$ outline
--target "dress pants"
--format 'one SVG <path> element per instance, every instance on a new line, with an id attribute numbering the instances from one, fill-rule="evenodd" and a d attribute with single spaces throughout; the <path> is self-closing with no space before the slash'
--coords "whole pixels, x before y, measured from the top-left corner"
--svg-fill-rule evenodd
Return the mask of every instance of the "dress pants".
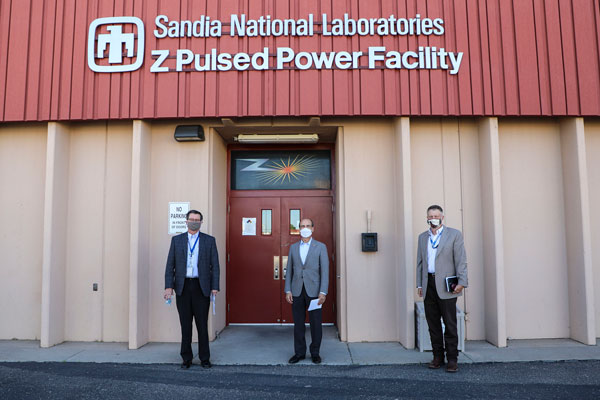
<path id="1" fill-rule="evenodd" d="M 303 357 L 306 355 L 305 322 L 306 313 L 311 301 L 317 297 L 308 297 L 303 285 L 301 295 L 293 298 L 292 310 L 294 322 L 294 350 L 296 356 Z M 311 337 L 310 352 L 312 357 L 319 355 L 320 348 L 322 337 L 322 310 L 321 308 L 308 312 L 310 325 Z"/>
<path id="2" fill-rule="evenodd" d="M 453 360 L 456 361 L 458 357 L 458 340 L 457 327 L 456 306 L 457 298 L 447 299 L 441 299 L 436 291 L 435 276 L 429 273 L 428 279 L 426 296 L 424 302 L 424 307 L 430 335 L 433 353 L 434 357 L 443 359 L 445 349 L 447 361 Z M 441 319 L 443 319 L 445 327 L 445 332 L 442 331 Z"/>
<path id="3" fill-rule="evenodd" d="M 183 290 L 181 296 L 176 296 L 176 303 L 180 321 L 182 338 L 180 354 L 184 362 L 193 360 L 193 354 L 191 345 L 192 339 L 192 320 L 194 318 L 198 334 L 198 353 L 200 361 L 208 361 L 210 357 L 207 323 L 210 302 L 210 298 L 203 293 L 197 278 L 186 278 Z"/>

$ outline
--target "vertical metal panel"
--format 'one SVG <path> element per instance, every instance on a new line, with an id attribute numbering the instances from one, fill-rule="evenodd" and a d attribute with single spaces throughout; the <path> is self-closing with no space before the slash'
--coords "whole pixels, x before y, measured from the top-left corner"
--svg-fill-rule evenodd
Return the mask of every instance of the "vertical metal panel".
<path id="1" fill-rule="evenodd" d="M 219 73 L 218 90 L 217 89 L 218 101 L 218 111 L 219 115 L 228 116 L 236 116 L 240 105 L 238 101 L 241 94 L 241 88 L 238 79 L 238 72 L 232 70 Z M 219 51 L 234 54 L 238 52 L 239 41 L 229 35 L 224 35 L 219 43 Z M 223 0 L 220 4 L 219 18 L 225 16 L 238 13 L 238 0 Z M 212 101 L 208 97 L 205 101 Z"/>
<path id="2" fill-rule="evenodd" d="M 520 105 L 516 57 L 517 57 L 515 38 L 514 18 L 513 13 L 512 1 L 499 1 L 500 7 L 500 20 L 502 36 L 501 38 L 502 48 L 502 59 L 504 74 L 504 94 L 505 98 L 506 114 L 511 115 L 520 115 Z"/>
<path id="3" fill-rule="evenodd" d="M 189 78 L 185 81 L 189 83 L 189 88 L 186 95 L 187 100 L 186 109 L 189 116 L 199 116 L 204 115 L 205 97 L 205 74 L 201 73 L 189 73 Z M 191 1 L 191 15 L 195 17 L 206 14 L 206 1 Z M 204 54 L 206 51 L 206 40 L 204 39 L 198 38 L 191 41 L 189 49 L 193 51 L 196 54 Z M 244 71 L 239 73 L 243 75 Z"/>
<path id="4" fill-rule="evenodd" d="M 457 48 L 457 29 L 449 29 L 448 25 L 456 26 L 455 17 L 455 12 L 453 3 L 451 2 L 444 1 L 444 9 L 443 16 L 445 29 L 444 40 L 444 48 L 448 50 Z M 447 75 L 445 77 L 447 84 L 446 111 L 445 115 L 459 115 L 459 93 L 458 78 L 455 76 L 451 77 Z"/>
<path id="5" fill-rule="evenodd" d="M 321 113 L 330 115 L 333 114 L 334 105 L 333 103 L 335 90 L 333 84 L 333 71 L 325 69 L 320 72 L 321 86 L 320 90 L 321 108 Z M 322 20 L 322 14 L 324 13 L 328 15 L 332 15 L 332 1 L 330 0 L 320 1 L 320 7 L 318 20 Z M 320 51 L 330 52 L 333 51 L 333 45 L 331 37 L 323 37 L 320 44 Z"/>
<path id="6" fill-rule="evenodd" d="M 541 115 L 551 115 L 550 88 L 550 78 L 548 64 L 548 47 L 547 38 L 545 33 L 546 25 L 544 10 L 544 4 L 543 0 L 534 0 L 535 26 L 535 32 L 538 64 L 539 82 L 540 97 Z"/>
<path id="7" fill-rule="evenodd" d="M 589 114 L 600 108 L 600 69 L 598 61 L 598 49 L 597 36 L 593 34 L 596 20 L 599 16 L 595 14 L 594 3 L 592 0 L 583 0 L 578 2 L 578 6 L 573 8 L 574 20 L 578 22 L 575 25 L 575 36 L 577 63 L 579 94 L 582 114 Z"/>
<path id="8" fill-rule="evenodd" d="M 202 0 L 91 0 L 84 2 L 73 0 L 7 0 L 0 3 L 0 121 L 159 118 L 176 118 L 217 116 L 358 115 L 600 115 L 600 29 L 599 2 L 595 0 L 304 0 Z M 221 52 L 260 52 L 269 47 L 272 64 L 276 47 L 290 47 L 297 52 L 368 51 L 368 46 L 381 46 L 402 52 L 427 46 L 465 52 L 459 74 L 455 76 L 443 70 L 368 69 L 366 56 L 361 61 L 361 68 L 356 70 L 296 69 L 253 71 L 150 73 L 153 49 L 171 49 L 168 66 L 175 67 L 175 49 L 185 48 L 203 56 L 214 48 Z M 331 20 L 349 14 L 351 18 L 399 17 L 444 18 L 444 35 L 371 36 L 253 37 L 229 37 L 230 14 L 246 14 L 250 19 L 270 15 L 274 18 L 306 18 L 310 12 L 317 23 L 325 12 Z M 87 31 L 91 22 L 98 17 L 132 15 L 142 18 L 146 26 L 145 64 L 140 70 L 124 73 L 95 73 L 87 67 Z M 161 13 L 173 20 L 194 20 L 203 15 L 225 22 L 222 38 L 154 38 L 155 17 Z"/>
<path id="9" fill-rule="evenodd" d="M 9 44 L 9 38 L 10 18 L 11 0 L 8 0 L 0 2 L 0 55 L 2 55 L 0 58 L 0 120 L 6 120 L 5 115 L 6 84 L 8 60 Z"/>
<path id="10" fill-rule="evenodd" d="M 483 96 L 483 113 L 487 115 L 493 114 L 492 92 L 491 87 L 491 75 L 489 39 L 489 29 L 487 7 L 487 2 L 484 0 L 478 0 L 479 18 L 479 26 L 481 49 L 482 82 Z"/>
<path id="11" fill-rule="evenodd" d="M 572 12 L 572 5 L 571 1 L 565 0 L 559 0 L 560 23 L 563 47 L 563 62 L 565 70 L 564 78 L 565 82 L 567 100 L 566 102 L 568 115 L 578 115 L 580 110 L 579 105 L 577 66 L 576 54 L 575 49 L 574 24 Z M 575 0 L 579 4 L 579 0 Z"/>
<path id="12" fill-rule="evenodd" d="M 447 76 L 447 72 L 438 69 L 430 71 L 431 103 L 431 113 L 435 115 L 442 115 L 447 114 L 447 110 L 445 106 L 446 100 L 446 88 L 445 79 Z M 440 0 L 428 0 L 427 5 L 427 15 L 443 16 L 442 1 Z M 428 40 L 428 45 L 438 48 L 444 47 L 443 42 L 443 37 L 441 36 L 432 35 Z"/>
<path id="13" fill-rule="evenodd" d="M 38 120 L 40 99 L 39 99 L 41 71 L 41 63 L 37 62 L 29 62 L 27 68 L 27 86 L 25 95 L 26 99 L 25 110 L 25 120 L 33 121 Z M 29 30 L 29 48 L 27 60 L 39 60 L 42 49 L 42 27 L 44 7 L 44 0 L 32 0 L 31 5 L 31 12 Z"/>
<path id="14" fill-rule="evenodd" d="M 530 1 L 513 0 L 516 50 L 519 93 L 519 99 L 521 106 L 521 115 L 540 115 L 540 110 L 538 76 L 538 57 L 535 38 L 535 30 L 533 8 L 533 3 Z"/>
<path id="15" fill-rule="evenodd" d="M 491 72 L 491 82 L 492 100 L 493 108 L 492 115 L 504 115 L 506 112 L 506 108 L 504 90 L 504 69 L 502 49 L 502 32 L 500 14 L 500 7 L 498 2 L 486 2 L 487 6 L 487 18 L 489 50 L 489 60 Z"/>
<path id="16" fill-rule="evenodd" d="M 71 105 L 68 107 L 70 111 L 69 117 L 73 119 L 80 119 L 84 117 L 84 101 L 86 89 L 85 82 L 85 77 L 87 69 L 87 56 L 86 52 L 87 48 L 87 35 L 76 34 L 73 38 L 72 79 L 72 83 L 70 95 Z M 75 27 L 85 26 L 88 25 L 88 12 L 89 2 L 77 2 L 75 10 Z M 128 75 L 126 79 L 130 79 Z"/>
<path id="17" fill-rule="evenodd" d="M 12 1 L 10 11 L 9 42 L 7 54 L 9 61 L 7 66 L 6 93 L 7 96 L 4 109 L 6 119 L 24 120 L 25 115 L 26 94 L 27 80 L 27 66 L 29 35 L 29 20 L 31 9 L 31 4 L 29 0 L 24 1 Z M 20 60 L 14 63 L 9 60 Z"/>
<path id="18" fill-rule="evenodd" d="M 350 84 L 352 77 L 352 72 L 348 70 L 333 70 L 333 84 L 335 89 L 333 97 L 334 107 L 333 111 L 335 115 L 348 115 L 352 114 L 352 105 L 353 103 L 352 88 Z M 348 0 L 332 0 L 332 10 L 330 18 L 341 18 L 348 4 Z M 345 37 L 333 37 L 332 40 L 333 51 L 340 51 L 347 50 L 351 42 L 349 38 Z"/>
<path id="19" fill-rule="evenodd" d="M 546 0 L 544 4 L 546 20 L 546 32 L 548 43 L 548 59 L 550 75 L 550 79 L 552 114 L 559 115 L 566 115 L 566 90 L 564 76 L 564 67 L 562 59 L 562 44 L 559 7 L 558 0 Z"/>
<path id="20" fill-rule="evenodd" d="M 79 82 L 76 82 L 73 78 L 73 64 L 76 54 L 85 55 L 74 52 L 74 39 L 76 35 L 75 24 L 75 9 L 77 5 L 81 5 L 82 2 L 65 2 L 63 12 L 62 26 L 57 24 L 57 28 L 61 28 L 62 44 L 60 47 L 60 56 L 56 58 L 60 64 L 59 74 L 59 78 L 56 84 L 58 95 L 58 109 L 55 111 L 59 118 L 70 118 L 72 104 L 71 91 L 73 86 L 78 86 Z M 110 116 L 116 118 L 119 114 L 115 114 Z"/>
<path id="21" fill-rule="evenodd" d="M 178 110 L 179 85 L 178 83 L 179 77 L 183 78 L 184 73 L 161 73 L 156 75 L 156 95 L 154 109 L 154 116 L 160 118 L 177 116 Z M 157 15 L 167 15 L 170 19 L 177 20 L 181 20 L 181 14 L 180 9 L 181 5 L 181 1 L 172 1 L 158 0 L 158 6 Z M 165 38 L 156 40 L 160 43 L 160 48 L 170 50 L 170 54 L 174 55 L 179 45 L 179 40 L 170 40 Z M 217 15 L 216 4 L 210 15 Z M 212 93 L 218 94 L 215 86 Z"/>

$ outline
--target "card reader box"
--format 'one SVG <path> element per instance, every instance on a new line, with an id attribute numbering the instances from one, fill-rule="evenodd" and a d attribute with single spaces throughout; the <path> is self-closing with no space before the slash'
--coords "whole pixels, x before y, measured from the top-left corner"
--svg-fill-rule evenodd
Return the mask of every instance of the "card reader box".
<path id="1" fill-rule="evenodd" d="M 378 251 L 377 238 L 377 233 L 362 233 L 362 251 L 365 252 L 374 252 Z"/>

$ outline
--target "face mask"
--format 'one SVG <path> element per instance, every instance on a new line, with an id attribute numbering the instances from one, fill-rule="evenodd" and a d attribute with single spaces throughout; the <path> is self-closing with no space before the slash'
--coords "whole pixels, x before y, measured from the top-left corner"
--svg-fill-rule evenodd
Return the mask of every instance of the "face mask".
<path id="1" fill-rule="evenodd" d="M 427 221 L 429 225 L 433 226 L 431 227 L 436 227 L 440 225 L 441 221 L 440 219 L 432 219 Z"/>
<path id="2" fill-rule="evenodd" d="M 201 223 L 202 222 L 196 222 L 188 221 L 187 224 L 188 228 L 193 231 L 196 231 L 200 229 Z"/>
<path id="3" fill-rule="evenodd" d="M 300 233 L 303 238 L 309 238 L 312 234 L 312 233 L 311 229 L 307 228 L 304 228 L 300 230 Z"/>

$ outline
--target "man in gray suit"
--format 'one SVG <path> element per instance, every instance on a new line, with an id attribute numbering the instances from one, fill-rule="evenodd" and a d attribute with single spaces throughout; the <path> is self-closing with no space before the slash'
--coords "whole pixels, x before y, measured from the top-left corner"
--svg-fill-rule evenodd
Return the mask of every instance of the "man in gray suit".
<path id="1" fill-rule="evenodd" d="M 192 336 L 192 322 L 194 318 L 198 334 L 198 352 L 202 368 L 211 368 L 207 323 L 210 300 L 210 295 L 216 296 L 219 290 L 219 279 L 220 273 L 218 255 L 215 238 L 200 232 L 199 233 L 203 218 L 199 211 L 191 210 L 186 215 L 188 231 L 172 238 L 165 271 L 165 286 L 164 299 L 170 299 L 175 288 L 177 308 L 180 320 L 182 340 L 180 353 L 183 360 L 181 367 L 188 369 L 192 364 L 193 354 L 191 346 Z"/>
<path id="2" fill-rule="evenodd" d="M 314 224 L 311 219 L 305 218 L 300 223 L 300 232 L 302 240 L 291 245 L 289 250 L 285 288 L 286 299 L 292 306 L 294 325 L 294 348 L 295 354 L 289 359 L 289 363 L 294 364 L 306 357 L 305 322 L 306 313 L 310 303 L 314 299 L 318 299 L 318 304 L 322 305 L 325 301 L 328 290 L 329 262 L 326 245 L 312 238 L 314 230 Z M 317 364 L 321 363 L 321 358 L 319 353 L 322 336 L 322 309 L 320 308 L 308 312 L 311 334 L 310 352 L 313 363 Z"/>
<path id="3" fill-rule="evenodd" d="M 418 240 L 416 281 L 419 297 L 425 296 L 424 305 L 433 351 L 433 359 L 429 364 L 429 368 L 438 369 L 444 364 L 444 349 L 448 363 L 446 368 L 447 372 L 458 372 L 457 360 L 458 356 L 458 342 L 456 308 L 457 297 L 461 295 L 463 288 L 467 287 L 467 264 L 463 238 L 460 231 L 443 225 L 443 209 L 437 205 L 432 205 L 427 210 L 427 223 L 431 228 L 419 235 Z M 455 276 L 459 279 L 456 286 L 447 291 L 446 284 L 446 277 Z M 441 319 L 443 319 L 446 332 L 442 332 Z"/>

